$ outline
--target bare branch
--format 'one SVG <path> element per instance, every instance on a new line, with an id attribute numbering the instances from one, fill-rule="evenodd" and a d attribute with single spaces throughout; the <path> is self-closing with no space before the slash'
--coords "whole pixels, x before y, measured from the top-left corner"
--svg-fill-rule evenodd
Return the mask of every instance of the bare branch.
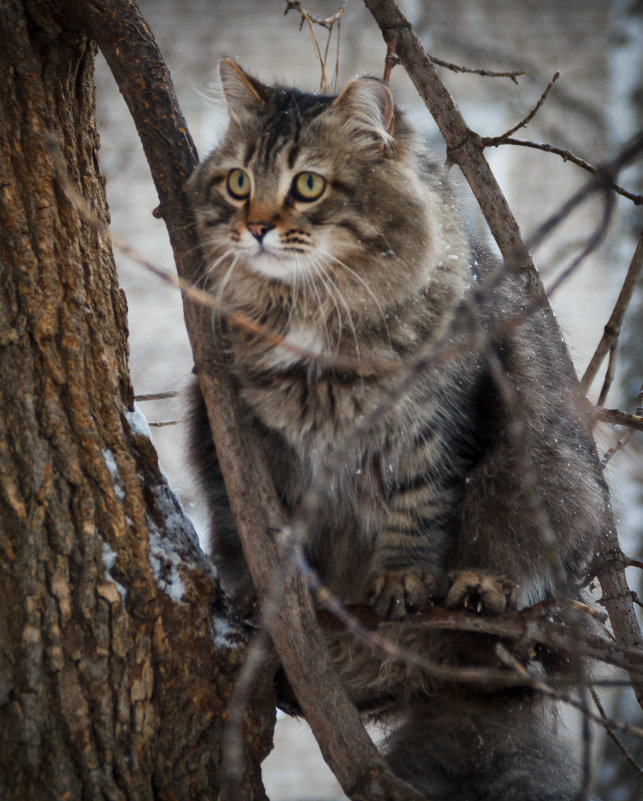
<path id="1" fill-rule="evenodd" d="M 345 0 L 337 12 L 329 17 L 321 18 L 311 14 L 304 8 L 299 0 L 286 0 L 286 8 L 284 12 L 284 17 L 291 9 L 299 12 L 301 16 L 299 29 L 302 30 L 304 24 L 308 25 L 312 40 L 320 63 L 321 71 L 320 89 L 326 93 L 336 86 L 339 69 L 339 57 L 341 34 L 341 20 L 344 13 L 347 0 Z M 326 66 L 332 33 L 336 24 L 337 28 L 337 39 L 335 69 L 334 78 L 331 86 L 326 73 Z M 314 25 L 325 28 L 328 33 L 323 55 L 315 32 Z"/>
<path id="2" fill-rule="evenodd" d="M 596 166 L 576 155 L 569 150 L 546 143 L 540 143 L 529 140 L 525 140 L 508 137 L 504 135 L 501 142 L 496 143 L 492 141 L 492 138 L 483 138 L 483 142 L 488 146 L 511 145 L 520 146 L 540 150 L 560 156 L 564 161 L 568 161 L 595 175 L 599 172 L 600 168 Z M 643 204 L 643 195 L 633 193 L 625 189 L 613 181 L 609 181 L 609 186 L 613 191 L 632 201 L 637 206 Z"/>
<path id="3" fill-rule="evenodd" d="M 583 393 L 587 392 L 595 377 L 605 356 L 617 341 L 619 336 L 623 320 L 635 289 L 636 283 L 643 267 L 643 231 L 642 231 L 615 306 L 609 319 L 605 326 L 603 335 L 580 383 L 580 388 Z"/>
<path id="4" fill-rule="evenodd" d="M 590 690 L 592 697 L 601 717 L 601 721 L 604 728 L 608 735 L 613 741 L 628 762 L 638 773 L 643 774 L 643 769 L 632 756 L 619 738 L 610 724 L 610 721 L 606 714 L 596 690 L 592 688 Z"/>
<path id="5" fill-rule="evenodd" d="M 636 429 L 643 430 L 643 383 L 639 395 L 637 410 L 635 414 L 631 415 L 619 410 L 607 410 L 600 408 L 596 408 L 596 419 L 618 425 L 627 425 L 629 429 L 623 437 L 613 446 L 606 452 L 602 460 L 603 466 L 619 451 L 626 447 L 626 446 L 632 438 Z M 629 567 L 634 564 L 639 565 L 634 560 L 630 560 Z M 614 345 L 610 353 L 610 363 L 611 361 L 611 355 L 614 350 Z"/>
<path id="6" fill-rule="evenodd" d="M 615 341 L 610 347 L 607 370 L 606 371 L 603 384 L 597 402 L 597 407 L 603 407 L 614 379 L 618 354 L 618 347 Z"/>
<path id="7" fill-rule="evenodd" d="M 548 93 L 560 76 L 560 72 L 558 70 L 552 78 L 533 109 L 529 113 L 525 118 L 505 133 L 496 137 L 482 137 L 482 144 L 485 146 L 498 146 L 502 144 L 514 133 L 527 125 L 536 114 L 545 101 Z"/>
<path id="8" fill-rule="evenodd" d="M 472 68 L 459 65 L 445 61 L 434 56 L 430 55 L 429 57 L 432 63 L 455 72 L 460 73 L 476 74 L 485 77 L 509 77 L 514 83 L 518 83 L 517 78 L 525 74 L 525 70 L 513 71 L 492 71 L 480 68 Z"/>
<path id="9" fill-rule="evenodd" d="M 595 407 L 594 415 L 596 419 L 602 422 L 607 422 L 612 424 L 625 426 L 636 430 L 643 431 L 643 416 L 638 414 L 630 414 L 617 409 L 606 409 Z"/>
<path id="10" fill-rule="evenodd" d="M 436 122 L 445 140 L 449 158 L 460 166 L 474 193 L 491 231 L 506 262 L 513 269 L 527 274 L 535 302 L 543 303 L 543 290 L 514 217 L 483 155 L 480 137 L 470 130 L 417 38 L 410 23 L 401 12 L 394 0 L 363 0 L 378 24 L 386 42 L 395 37 L 397 54 Z M 643 648 L 643 638 L 632 603 L 624 572 L 624 560 L 613 525 L 605 534 L 607 546 L 602 559 L 596 560 L 599 567 L 598 576 L 606 598 L 606 604 L 616 637 L 627 647 Z M 639 152 L 643 142 L 643 137 L 638 137 L 631 145 L 625 148 L 613 164 L 616 170 Z M 632 681 L 639 703 L 643 706 L 643 682 L 635 675 L 631 675 Z M 541 239 L 556 221 L 552 219 L 538 231 Z M 579 193 L 565 205 L 581 202 Z"/>
<path id="11" fill-rule="evenodd" d="M 144 402 L 149 401 L 171 399 L 177 397 L 178 392 L 171 391 L 166 392 L 155 393 L 136 395 L 134 399 L 137 402 Z"/>
<path id="12" fill-rule="evenodd" d="M 584 632 L 582 637 L 577 637 L 568 624 L 555 619 L 568 616 L 570 611 L 595 618 L 596 612 L 583 604 L 575 604 L 563 599 L 552 599 L 518 612 L 507 612 L 500 615 L 476 615 L 466 612 L 433 606 L 401 622 L 388 623 L 379 619 L 369 607 L 359 605 L 343 607 L 326 590 L 318 597 L 330 611 L 317 613 L 324 630 L 336 630 L 339 624 L 377 649 L 427 668 L 441 677 L 469 681 L 479 681 L 480 677 L 474 670 L 461 675 L 456 668 L 427 662 L 421 655 L 404 653 L 387 638 L 387 631 L 400 626 L 410 629 L 463 631 L 494 636 L 515 642 L 523 652 L 529 652 L 536 645 L 542 645 L 568 654 L 579 653 L 584 657 L 597 660 L 643 676 L 643 649 L 629 649 L 613 640 Z M 556 682 L 579 684 L 578 677 L 556 676 Z M 494 682 L 501 679 L 496 671 L 493 675 Z M 591 685 L 594 681 L 590 678 L 586 683 Z"/>
<path id="13" fill-rule="evenodd" d="M 461 168 L 471 186 L 492 233 L 505 260 L 519 271 L 535 272 L 515 219 L 482 153 L 480 137 L 469 129 L 451 96 L 443 84 L 429 56 L 423 49 L 409 22 L 392 0 L 365 0 L 365 4 L 381 29 L 385 42 L 396 40 L 396 52 L 419 93 L 435 120 L 445 140 L 449 158 Z"/>
<path id="14" fill-rule="evenodd" d="M 584 716 L 601 724 L 607 723 L 612 729 L 617 729 L 626 734 L 643 738 L 643 728 L 605 718 L 593 714 L 588 710 L 587 705 L 574 699 L 563 693 L 541 678 L 537 678 L 534 682 L 534 686 L 543 694 L 580 710 Z M 530 676 L 524 666 L 499 642 L 496 647 L 497 653 L 504 662 L 514 668 L 517 674 L 526 678 Z"/>

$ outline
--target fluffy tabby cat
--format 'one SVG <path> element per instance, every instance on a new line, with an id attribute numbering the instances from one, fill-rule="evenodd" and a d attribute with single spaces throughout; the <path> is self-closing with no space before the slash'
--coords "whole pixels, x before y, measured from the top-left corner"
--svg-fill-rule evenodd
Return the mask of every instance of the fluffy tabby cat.
<path id="1" fill-rule="evenodd" d="M 221 320 L 221 329 L 248 418 L 257 427 L 276 486 L 286 508 L 294 514 L 304 495 L 315 485 L 323 493 L 306 540 L 307 555 L 327 586 L 345 603 L 366 602 L 403 632 L 403 616 L 434 601 L 492 614 L 514 605 L 520 609 L 553 595 L 576 594 L 579 579 L 607 524 L 607 494 L 590 438 L 580 416 L 575 381 L 568 373 L 559 333 L 546 313 L 528 300 L 527 277 L 501 272 L 491 257 L 473 253 L 443 171 L 431 165 L 386 85 L 373 78 L 355 79 L 336 97 L 265 86 L 225 58 L 219 68 L 230 122 L 223 141 L 195 173 L 189 183 L 205 258 L 204 282 L 221 302 L 283 337 L 284 346 Z M 547 707 L 525 689 L 500 691 L 412 678 L 403 699 L 398 698 L 397 724 L 385 747 L 392 768 L 434 801 L 560 801 L 573 797 L 576 785 L 574 764 L 555 735 Z M 213 554 L 230 592 L 243 593 L 249 581 L 229 510 L 200 392 L 195 384 L 191 449 L 213 512 Z M 338 652 L 338 666 L 356 698 L 371 686 L 386 687 L 387 669 L 369 651 L 356 661 Z M 436 660 L 466 660 L 469 639 L 432 634 Z M 323 466 L 336 453 L 342 453 L 330 476 Z"/>

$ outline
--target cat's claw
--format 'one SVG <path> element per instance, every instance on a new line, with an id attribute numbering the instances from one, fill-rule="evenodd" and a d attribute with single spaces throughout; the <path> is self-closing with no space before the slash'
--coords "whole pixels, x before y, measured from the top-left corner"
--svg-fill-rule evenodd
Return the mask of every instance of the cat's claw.
<path id="1" fill-rule="evenodd" d="M 368 602 L 380 617 L 386 619 L 400 619 L 428 607 L 441 595 L 438 578 L 432 574 L 417 570 L 385 572 L 376 574 L 371 580 L 367 588 L 366 595 Z"/>
<path id="2" fill-rule="evenodd" d="M 504 576 L 490 574 L 474 570 L 453 571 L 447 578 L 448 590 L 445 603 L 448 608 L 461 608 L 476 614 L 500 614 L 508 610 L 516 608 L 516 585 L 510 580 Z"/>

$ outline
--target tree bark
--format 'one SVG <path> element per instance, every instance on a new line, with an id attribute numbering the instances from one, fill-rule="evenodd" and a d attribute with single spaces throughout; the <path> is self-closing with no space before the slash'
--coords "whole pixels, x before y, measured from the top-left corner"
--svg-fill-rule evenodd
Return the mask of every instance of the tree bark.
<path id="1" fill-rule="evenodd" d="M 55 17 L 56 4 L 39 0 L 5 0 L 0 9 L 0 562 L 0 791 L 1 799 L 213 799 L 220 796 L 223 727 L 234 682 L 245 657 L 246 631 L 231 621 L 208 562 L 199 549 L 194 533 L 159 471 L 155 451 L 135 410 L 128 373 L 126 305 L 102 225 L 109 219 L 98 162 L 93 83 L 93 44 Z M 246 714 L 244 799 L 265 799 L 258 766 L 269 749 L 274 706 L 270 674 L 260 676 Z M 57 174 L 52 153 L 60 147 L 71 186 L 82 195 L 99 224 L 87 224 L 70 201 Z"/>

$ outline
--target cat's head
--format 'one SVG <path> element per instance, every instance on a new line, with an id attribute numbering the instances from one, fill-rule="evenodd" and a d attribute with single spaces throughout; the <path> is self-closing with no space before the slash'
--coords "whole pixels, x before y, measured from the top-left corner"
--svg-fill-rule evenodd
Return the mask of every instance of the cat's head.
<path id="1" fill-rule="evenodd" d="M 398 292 L 424 269 L 436 237 L 436 198 L 426 186 L 411 130 L 403 114 L 396 109 L 389 87 L 374 77 L 352 80 L 337 97 L 306 93 L 288 88 L 267 86 L 246 74 L 230 58 L 220 61 L 220 75 L 230 123 L 221 144 L 196 171 L 189 184 L 211 283 L 233 282 L 241 276 L 294 285 L 328 278 L 345 293 L 351 284 L 358 293 L 361 279 L 381 298 Z"/>

